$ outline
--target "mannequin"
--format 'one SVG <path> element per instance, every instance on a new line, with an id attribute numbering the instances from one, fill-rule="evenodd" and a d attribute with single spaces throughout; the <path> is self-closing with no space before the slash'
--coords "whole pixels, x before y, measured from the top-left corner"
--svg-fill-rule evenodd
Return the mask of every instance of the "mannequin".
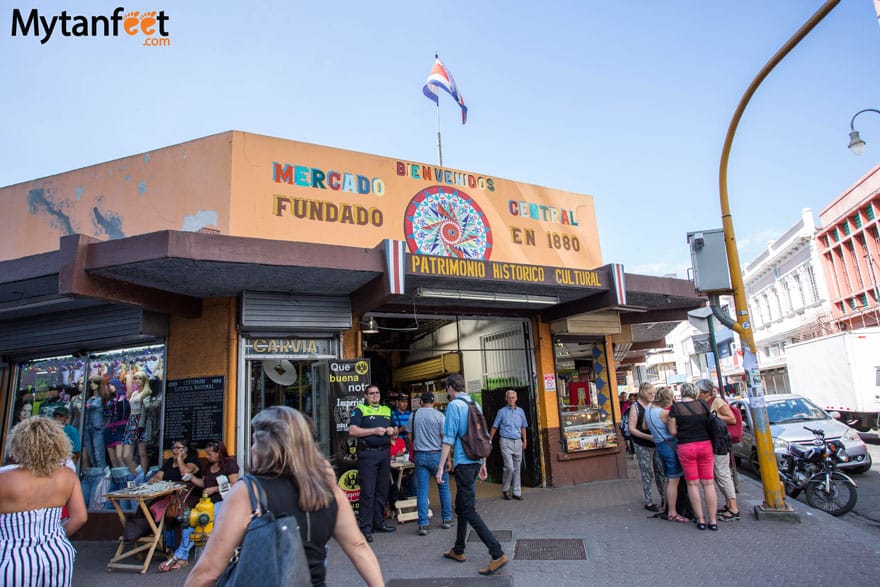
<path id="1" fill-rule="evenodd" d="M 102 383 L 102 377 L 90 377 L 88 381 L 87 398 L 85 402 L 85 420 L 83 430 L 83 445 L 88 467 L 98 467 L 103 469 L 106 465 L 104 434 L 105 421 L 104 414 L 104 403 L 101 391 Z"/>
<path id="2" fill-rule="evenodd" d="M 112 466 L 115 468 L 124 466 L 123 453 L 123 438 L 126 426 L 131 410 L 122 382 L 117 378 L 113 378 L 105 382 L 103 396 L 105 403 L 105 414 L 104 437 L 105 445 L 108 451 Z"/>
<path id="3" fill-rule="evenodd" d="M 124 466 L 127 466 L 132 474 L 137 474 L 137 464 L 134 457 L 134 449 L 137 445 L 141 474 L 145 476 L 149 468 L 149 457 L 147 452 L 144 407 L 144 402 L 149 403 L 152 394 L 147 375 L 144 371 L 140 370 L 134 372 L 130 369 L 126 375 L 128 398 L 131 410 L 125 430 L 123 441 L 123 456 Z"/>

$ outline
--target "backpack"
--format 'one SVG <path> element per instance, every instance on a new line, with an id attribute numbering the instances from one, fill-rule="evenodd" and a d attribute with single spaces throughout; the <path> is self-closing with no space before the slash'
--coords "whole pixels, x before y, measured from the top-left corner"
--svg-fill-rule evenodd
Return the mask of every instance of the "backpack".
<path id="1" fill-rule="evenodd" d="M 468 401 L 456 396 L 456 400 L 460 399 L 468 405 L 467 431 L 461 437 L 461 441 L 462 447 L 467 457 L 472 460 L 479 460 L 488 457 L 492 448 L 485 419 L 481 411 L 473 400 Z"/>
<path id="2" fill-rule="evenodd" d="M 242 477 L 251 499 L 252 516 L 240 545 L 236 550 L 227 567 L 216 582 L 216 586 L 244 586 L 259 585 L 285 587 L 310 587 L 312 583 L 310 570 L 296 518 L 292 515 L 276 518 L 267 508 L 266 495 L 258 479 L 249 474 Z M 259 492 L 259 502 L 255 494 Z M 256 516 L 261 511 L 263 515 Z"/>
<path id="3" fill-rule="evenodd" d="M 732 440 L 726 423 L 720 419 L 715 411 L 710 411 L 709 406 L 702 402 L 707 410 L 707 429 L 712 445 L 714 454 L 719 455 L 725 455 L 729 453 L 732 447 Z"/>
<path id="4" fill-rule="evenodd" d="M 624 439 L 628 440 L 631 438 L 631 434 L 629 430 L 629 416 L 631 405 L 625 408 L 622 413 L 619 424 L 619 427 L 624 438 Z"/>

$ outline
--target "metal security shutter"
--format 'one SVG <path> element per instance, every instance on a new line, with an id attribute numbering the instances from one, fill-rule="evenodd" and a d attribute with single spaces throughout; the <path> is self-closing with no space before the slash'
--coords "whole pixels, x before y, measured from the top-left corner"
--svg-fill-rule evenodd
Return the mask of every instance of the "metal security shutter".
<path id="1" fill-rule="evenodd" d="M 0 353 L 18 357 L 55 352 L 70 352 L 76 350 L 92 350 L 114 345 L 142 342 L 166 336 L 168 328 L 166 316 L 143 311 L 138 307 L 105 305 L 73 311 L 53 313 L 0 323 Z"/>
<path id="2" fill-rule="evenodd" d="M 307 296 L 268 292 L 253 292 L 245 291 L 242 297 L 242 331 L 270 331 L 274 332 L 295 331 L 341 331 L 350 329 L 352 325 L 351 306 L 348 296 Z"/>

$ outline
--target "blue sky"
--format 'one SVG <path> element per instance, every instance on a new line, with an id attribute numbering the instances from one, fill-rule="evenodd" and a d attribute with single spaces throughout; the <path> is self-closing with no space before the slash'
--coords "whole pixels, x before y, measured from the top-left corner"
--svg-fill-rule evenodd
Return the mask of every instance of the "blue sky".
<path id="1" fill-rule="evenodd" d="M 233 129 L 424 162 L 436 162 L 435 108 L 420 92 L 437 50 L 457 80 L 470 111 L 464 127 L 453 100 L 440 96 L 445 165 L 595 196 L 604 262 L 623 262 L 628 272 L 684 275 L 690 263 L 685 237 L 687 231 L 721 227 L 717 169 L 724 136 L 741 94 L 768 59 L 821 6 L 820 0 L 512 1 L 246 2 L 158 0 L 137 5 L 100 1 L 73 3 L 1 0 L 0 55 L 4 81 L 0 101 L 0 187 Z M 801 208 L 821 209 L 880 161 L 880 115 L 864 113 L 856 123 L 868 145 L 865 156 L 855 157 L 846 148 L 851 115 L 864 108 L 880 108 L 880 30 L 871 0 L 844 0 L 766 79 L 747 109 L 734 142 L 729 172 L 731 210 L 744 265 L 799 219 Z M 12 9 L 89 14 L 110 14 L 117 5 L 129 10 L 165 10 L 172 46 L 147 49 L 127 38 L 51 38 L 48 42 L 11 36 Z"/>

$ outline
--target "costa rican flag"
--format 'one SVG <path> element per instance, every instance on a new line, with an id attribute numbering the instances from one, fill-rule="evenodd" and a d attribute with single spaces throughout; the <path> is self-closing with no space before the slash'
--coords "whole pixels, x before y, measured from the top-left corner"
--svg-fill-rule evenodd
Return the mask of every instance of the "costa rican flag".
<path id="1" fill-rule="evenodd" d="M 460 106 L 462 114 L 462 124 L 465 124 L 467 119 L 467 108 L 454 80 L 451 74 L 435 54 L 435 62 L 423 88 L 423 94 L 439 106 L 439 97 L 438 88 L 442 88 L 454 98 Z"/>

